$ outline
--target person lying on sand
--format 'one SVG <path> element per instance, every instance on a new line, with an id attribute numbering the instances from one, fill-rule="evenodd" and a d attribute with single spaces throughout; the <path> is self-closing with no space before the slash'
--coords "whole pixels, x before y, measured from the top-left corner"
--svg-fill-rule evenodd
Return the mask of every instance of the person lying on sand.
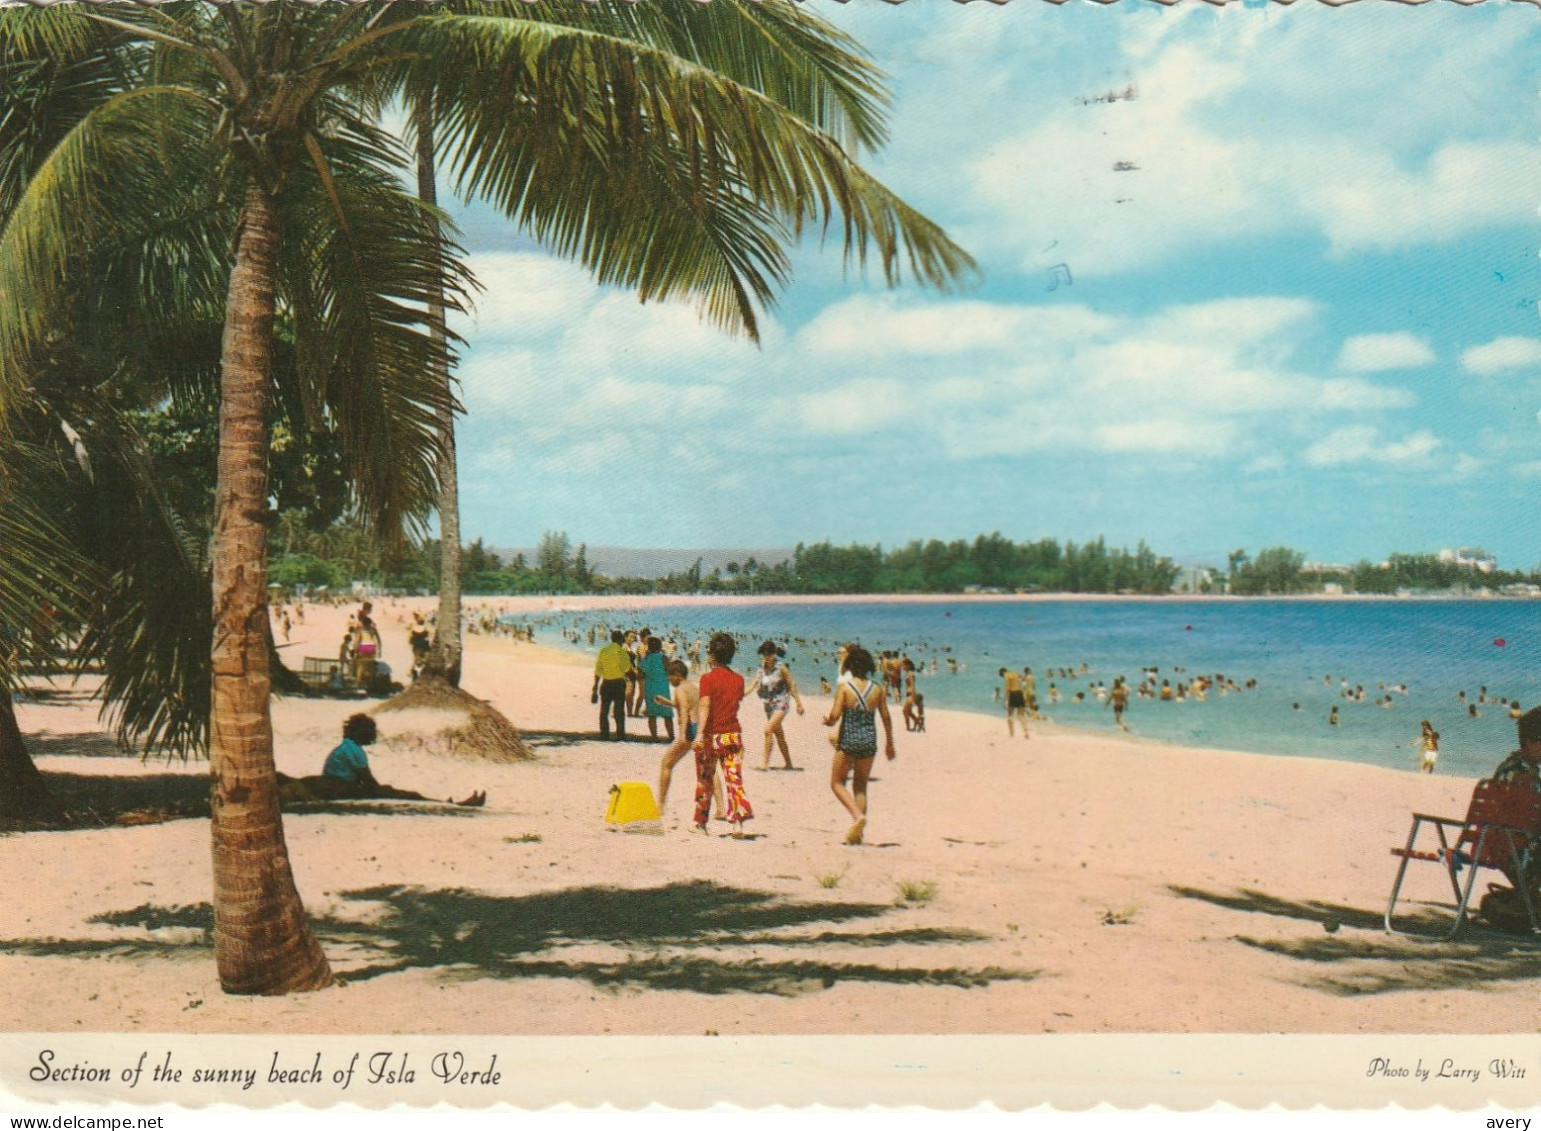
<path id="1" fill-rule="evenodd" d="M 377 782 L 373 775 L 363 748 L 377 740 L 377 727 L 374 719 L 366 714 L 354 714 L 344 722 L 342 741 L 327 757 L 322 774 L 296 779 L 278 774 L 281 801 L 390 800 L 438 801 L 417 792 L 402 790 Z M 482 807 L 486 801 L 486 793 L 478 790 L 462 800 L 446 799 L 444 803 L 467 807 Z"/>

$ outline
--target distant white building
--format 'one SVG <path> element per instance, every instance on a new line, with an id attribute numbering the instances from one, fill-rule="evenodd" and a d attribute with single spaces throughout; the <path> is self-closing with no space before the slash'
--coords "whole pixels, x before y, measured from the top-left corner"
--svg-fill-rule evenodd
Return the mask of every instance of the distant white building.
<path id="1" fill-rule="evenodd" d="M 1311 573 L 1341 575 L 1351 575 L 1354 570 L 1354 566 L 1340 563 L 1304 562 L 1301 567 L 1303 572 Z"/>
<path id="2" fill-rule="evenodd" d="M 1181 568 L 1172 585 L 1172 591 L 1180 593 L 1198 593 L 1205 592 L 1207 587 L 1214 588 L 1216 569 L 1205 566 L 1191 566 Z"/>
<path id="3" fill-rule="evenodd" d="M 1474 569 L 1482 573 L 1491 573 L 1497 569 L 1497 559 L 1481 548 L 1463 547 L 1458 549 L 1443 549 L 1438 552 L 1438 559 L 1443 563 Z"/>

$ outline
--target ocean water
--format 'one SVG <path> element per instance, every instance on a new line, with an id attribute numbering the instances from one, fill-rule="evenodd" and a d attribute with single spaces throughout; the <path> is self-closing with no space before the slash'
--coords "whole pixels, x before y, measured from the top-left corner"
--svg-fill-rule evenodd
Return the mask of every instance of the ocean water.
<path id="1" fill-rule="evenodd" d="M 1050 601 L 654 607 L 643 612 L 594 612 L 506 618 L 535 626 L 538 642 L 587 649 L 587 629 L 647 627 L 685 643 L 720 628 L 739 637 L 741 672 L 755 663 L 754 649 L 763 638 L 782 643 L 801 690 L 817 692 L 820 674 L 834 680 L 833 648 L 842 640 L 854 640 L 873 650 L 900 649 L 917 661 L 926 706 L 1004 715 L 993 697 L 999 667 L 1033 667 L 1041 709 L 1056 725 L 1113 732 L 1112 712 L 1091 695 L 1091 685 L 1123 675 L 1136 685 L 1147 666 L 1174 680 L 1221 672 L 1239 684 L 1256 679 L 1257 688 L 1196 701 L 1164 702 L 1132 696 L 1126 720 L 1138 736 L 1191 746 L 1342 760 L 1415 771 L 1420 720 L 1429 719 L 1441 735 L 1440 772 L 1481 777 L 1516 745 L 1514 723 L 1497 699 L 1517 700 L 1527 709 L 1541 703 L 1541 603 L 1501 600 L 1293 600 Z M 1489 699 L 1472 719 L 1459 693 L 1474 701 L 1485 686 Z M 1343 682 L 1366 689 L 1363 703 L 1342 699 Z M 1373 702 L 1389 693 L 1381 687 L 1406 687 L 1386 709 Z M 1049 682 L 1058 684 L 1064 701 L 1048 703 Z M 1050 673 L 1059 667 L 1078 669 L 1068 680 Z M 1327 724 L 1332 706 L 1339 707 L 1340 725 Z M 563 636 L 563 628 L 581 634 L 578 646 Z M 1071 701 L 1076 691 L 1087 692 L 1084 703 Z"/>

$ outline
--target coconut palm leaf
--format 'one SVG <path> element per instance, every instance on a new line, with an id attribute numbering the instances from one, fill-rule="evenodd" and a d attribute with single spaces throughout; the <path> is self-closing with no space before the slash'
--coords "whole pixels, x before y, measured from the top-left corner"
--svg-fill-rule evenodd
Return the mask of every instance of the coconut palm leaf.
<path id="1" fill-rule="evenodd" d="M 423 329 L 426 305 L 441 286 L 451 308 L 461 309 L 474 280 L 453 257 L 458 249 L 430 238 L 445 219 L 401 191 L 400 169 L 406 157 L 396 141 L 355 120 L 338 119 L 325 145 L 315 144 L 311 161 L 294 169 L 286 191 L 289 203 L 281 277 L 295 336 L 295 371 L 314 424 L 324 420 L 336 436 L 356 493 L 358 517 L 393 541 L 403 530 L 419 534 L 437 499 L 438 414 L 450 391 L 429 377 L 446 353 Z"/>
<path id="2" fill-rule="evenodd" d="M 28 373 L 38 365 L 50 339 L 74 319 L 68 310 L 94 255 L 155 230 L 160 221 L 156 203 L 163 193 L 173 197 L 184 185 L 185 170 L 215 167 L 208 141 L 216 122 L 210 107 L 193 91 L 175 87 L 149 87 L 116 93 L 89 111 L 42 160 L 0 230 L 0 277 L 7 281 L 0 293 L 0 416 L 26 386 Z"/>
<path id="3" fill-rule="evenodd" d="M 554 252 L 584 262 L 600 281 L 630 287 L 645 301 L 694 295 L 709 321 L 725 329 L 757 333 L 756 308 L 767 306 L 788 275 L 784 247 L 805 232 L 838 228 L 848 266 L 862 268 L 872 256 L 891 285 L 908 273 L 929 286 L 950 287 L 973 271 L 973 261 L 941 231 L 855 163 L 835 137 L 752 87 L 740 84 L 687 57 L 596 30 L 505 16 L 436 13 L 419 17 L 410 40 L 443 76 L 435 89 L 441 148 L 458 192 L 488 199 Z M 825 99 L 817 103 L 820 114 L 835 118 Z"/>
<path id="4" fill-rule="evenodd" d="M 47 449 L 13 436 L 0 441 L 0 562 L 0 689 L 15 690 L 23 666 L 53 667 L 55 638 L 76 622 L 88 602 L 96 574 L 68 534 L 53 518 L 60 466 Z"/>

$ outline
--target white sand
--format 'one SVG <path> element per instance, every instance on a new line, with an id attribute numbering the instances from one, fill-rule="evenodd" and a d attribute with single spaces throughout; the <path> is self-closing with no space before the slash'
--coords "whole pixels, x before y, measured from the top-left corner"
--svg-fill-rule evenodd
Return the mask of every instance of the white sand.
<path id="1" fill-rule="evenodd" d="M 1514 1032 L 1534 1029 L 1533 953 L 1523 942 L 1474 932 L 1449 945 L 1384 935 L 1378 922 L 1410 810 L 1461 813 L 1471 781 L 1314 760 L 1195 750 L 1060 732 L 1011 741 L 994 718 L 931 710 L 925 735 L 898 734 L 899 760 L 878 766 L 866 847 L 841 846 L 848 820 L 830 793 L 820 697 L 787 727 L 801 773 L 748 773 L 755 840 L 689 835 L 692 764 L 680 764 L 661 836 L 616 833 L 601 822 L 612 782 L 656 779 L 660 745 L 597 743 L 584 658 L 472 634 L 463 685 L 507 713 L 539 753 L 536 763 L 491 766 L 374 746 L 370 754 L 380 780 L 440 796 L 487 790 L 486 810 L 290 814 L 285 821 L 295 873 L 342 986 L 282 999 L 236 999 L 220 993 L 204 929 L 211 885 L 206 821 L 0 837 L 0 873 L 10 878 L 0 908 L 0 1022 L 6 1030 L 548 1033 L 1133 1032 Z M 47 773 L 200 774 L 203 770 L 102 754 L 101 728 L 88 704 L 24 703 L 19 714 Z M 275 704 L 279 769 L 314 774 L 355 704 L 288 699 Z M 334 653 L 346 610 L 310 608 L 289 655 Z M 387 658 L 405 666 L 404 604 L 377 608 Z M 524 611 L 593 604 L 585 599 L 501 599 L 491 605 Z M 1441 877 L 1426 865 L 1409 890 L 1417 898 L 1442 899 Z M 931 883 L 930 902 L 896 904 L 899 885 Z M 759 704 L 746 702 L 742 718 L 757 730 Z"/>

